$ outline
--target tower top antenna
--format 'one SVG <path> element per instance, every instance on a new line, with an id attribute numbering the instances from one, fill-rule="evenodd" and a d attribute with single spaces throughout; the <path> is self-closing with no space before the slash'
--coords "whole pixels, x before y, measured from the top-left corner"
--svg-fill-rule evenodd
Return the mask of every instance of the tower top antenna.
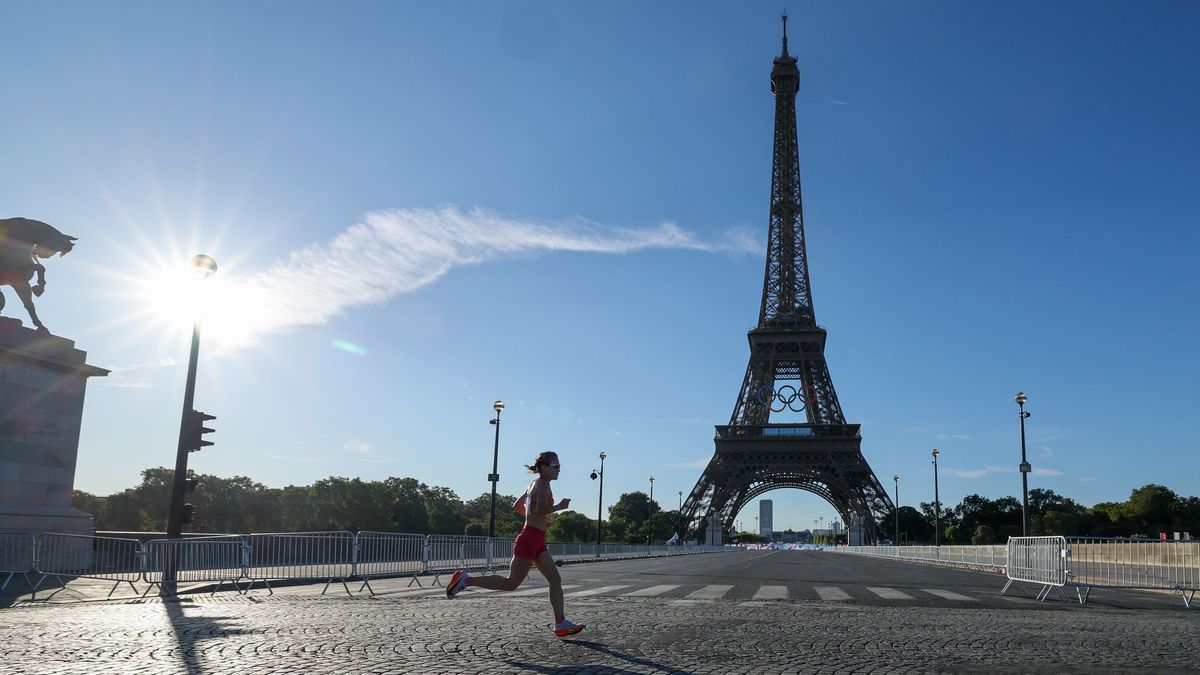
<path id="1" fill-rule="evenodd" d="M 786 33 L 788 16 L 785 8 L 781 18 L 783 25 L 782 52 L 782 56 L 788 56 L 787 39 L 787 31 Z"/>

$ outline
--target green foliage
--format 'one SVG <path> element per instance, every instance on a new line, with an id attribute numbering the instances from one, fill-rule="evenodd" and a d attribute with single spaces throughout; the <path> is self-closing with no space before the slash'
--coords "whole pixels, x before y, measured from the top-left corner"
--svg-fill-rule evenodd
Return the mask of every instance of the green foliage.
<path id="1" fill-rule="evenodd" d="M 232 533 L 360 529 L 394 532 L 486 535 L 491 503 L 490 491 L 464 503 L 450 488 L 426 485 L 412 478 L 391 477 L 381 481 L 364 481 L 358 478 L 328 477 L 308 486 L 270 488 L 245 476 L 222 477 L 200 473 L 198 489 L 186 498 L 198 507 L 196 521 L 187 528 L 191 532 Z M 1148 484 L 1132 491 L 1128 501 L 1099 503 L 1089 509 L 1048 489 L 1032 489 L 1029 494 L 1031 534 L 1128 537 L 1136 533 L 1156 538 L 1159 532 L 1185 531 L 1200 535 L 1200 497 L 1182 497 L 1161 485 Z M 104 497 L 76 489 L 72 505 L 92 515 L 98 531 L 164 532 L 173 479 L 173 470 L 159 466 L 141 471 L 141 484 Z M 944 543 L 972 543 L 1003 543 L 1009 536 L 1020 535 L 1020 500 L 1009 495 L 995 500 L 971 494 L 953 508 L 942 507 L 941 521 Z M 650 500 L 644 491 L 621 494 L 603 525 L 603 539 L 609 542 L 660 543 L 672 537 L 679 513 L 654 506 L 652 525 Z M 899 510 L 901 541 L 909 543 L 933 543 L 933 504 L 922 503 L 919 510 L 907 505 Z M 560 512 L 551 523 L 550 539 L 565 542 L 589 542 L 595 539 L 596 523 L 578 512 Z M 512 537 L 518 533 L 524 521 L 511 507 L 517 497 L 496 495 L 496 536 Z M 879 524 L 884 538 L 894 537 L 894 515 Z M 739 533 L 743 542 L 756 538 L 753 533 Z"/>
<path id="2" fill-rule="evenodd" d="M 580 513 L 568 510 L 555 514 L 551 521 L 548 532 L 548 537 L 551 541 L 565 543 L 594 541 L 596 532 L 595 527 L 595 522 Z"/>
<path id="3" fill-rule="evenodd" d="M 975 529 L 970 542 L 973 545 L 988 545 L 997 543 L 997 538 L 994 529 L 987 525 L 978 525 Z"/>

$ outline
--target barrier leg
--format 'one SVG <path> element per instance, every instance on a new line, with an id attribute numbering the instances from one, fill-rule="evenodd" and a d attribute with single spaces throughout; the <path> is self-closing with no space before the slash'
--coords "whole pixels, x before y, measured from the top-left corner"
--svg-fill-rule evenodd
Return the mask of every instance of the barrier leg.
<path id="1" fill-rule="evenodd" d="M 369 589 L 372 596 L 376 594 L 369 583 L 369 577 L 363 577 L 363 583 L 360 587 L 358 591 L 359 593 L 365 588 Z"/>
<path id="2" fill-rule="evenodd" d="M 1091 586 L 1086 586 L 1084 587 L 1077 587 L 1077 596 L 1081 605 L 1085 604 L 1090 594 Z"/>
<path id="3" fill-rule="evenodd" d="M 1184 602 L 1186 608 L 1190 608 L 1190 604 L 1194 596 L 1196 591 L 1194 589 L 1189 592 L 1179 588 L 1179 592 Z"/>
<path id="4" fill-rule="evenodd" d="M 220 579 L 218 583 L 213 589 L 210 593 L 210 597 L 215 596 L 216 591 L 220 590 L 224 583 L 227 581 L 231 583 L 235 586 L 235 590 L 238 590 L 240 596 L 241 593 L 239 588 L 237 585 L 236 580 L 230 579 Z"/>
<path id="5" fill-rule="evenodd" d="M 423 587 L 418 577 L 418 573 L 414 573 L 411 578 L 409 583 L 406 587 L 411 587 L 414 582 L 417 583 L 418 587 Z"/>
<path id="6" fill-rule="evenodd" d="M 119 585 L 123 581 L 117 581 L 106 597 L 110 597 Z M 135 594 L 136 594 L 136 588 L 132 581 L 123 579 L 124 583 L 128 583 Z"/>

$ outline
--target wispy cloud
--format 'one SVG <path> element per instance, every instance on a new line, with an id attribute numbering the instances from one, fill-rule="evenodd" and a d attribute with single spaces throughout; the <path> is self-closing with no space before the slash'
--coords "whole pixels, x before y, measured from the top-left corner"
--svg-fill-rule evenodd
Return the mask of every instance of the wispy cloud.
<path id="1" fill-rule="evenodd" d="M 1053 449 L 1047 446 L 1041 446 L 1041 456 L 1046 457 L 1052 457 L 1056 454 Z"/>
<path id="2" fill-rule="evenodd" d="M 711 459 L 711 455 L 705 457 L 699 458 L 692 461 L 680 463 L 671 464 L 667 465 L 673 468 L 688 469 L 703 469 L 707 467 Z"/>
<path id="3" fill-rule="evenodd" d="M 968 440 L 972 437 L 968 434 L 962 433 L 937 433 L 934 437 L 938 439 L 964 440 Z"/>
<path id="4" fill-rule="evenodd" d="M 1017 468 L 990 466 L 986 466 L 981 469 L 962 469 L 949 467 L 944 470 L 949 474 L 958 478 L 973 479 L 977 479 L 989 474 L 1004 473 L 1015 473 Z M 1063 471 L 1052 468 L 1034 468 L 1032 472 L 1034 475 L 1047 476 L 1059 476 L 1063 475 Z"/>
<path id="5" fill-rule="evenodd" d="M 98 383 L 104 386 L 119 388 L 140 389 L 153 388 L 156 384 L 132 375 L 136 373 L 145 373 L 146 369 L 173 366 L 178 362 L 174 359 L 165 357 L 155 360 L 137 364 L 112 366 L 109 375 L 103 378 L 98 378 Z"/>
<path id="6" fill-rule="evenodd" d="M 832 99 L 821 99 L 822 101 L 841 106 L 845 106 L 849 104 L 844 101 Z"/>
<path id="7" fill-rule="evenodd" d="M 714 253 L 759 253 L 763 247 L 745 231 L 732 231 L 719 240 L 707 240 L 670 222 L 649 228 L 607 226 L 583 220 L 551 221 L 508 218 L 483 209 L 462 210 L 453 205 L 435 209 L 397 209 L 373 212 L 329 241 L 296 250 L 267 270 L 225 287 L 231 301 L 212 303 L 221 314 L 206 317 L 206 324 L 227 323 L 232 327 L 225 348 L 251 342 L 260 335 L 298 326 L 322 324 L 350 307 L 381 302 L 431 284 L 456 267 L 557 252 L 570 252 L 618 255 L 653 249 L 693 250 Z"/>
<path id="8" fill-rule="evenodd" d="M 343 453 L 344 452 L 361 455 L 367 455 L 371 454 L 371 445 L 368 443 L 360 441 L 346 441 L 342 446 Z"/>

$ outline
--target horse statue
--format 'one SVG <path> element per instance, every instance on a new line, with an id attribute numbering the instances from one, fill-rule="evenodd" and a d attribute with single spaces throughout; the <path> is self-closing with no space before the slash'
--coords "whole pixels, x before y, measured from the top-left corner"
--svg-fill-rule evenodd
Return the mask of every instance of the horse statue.
<path id="1" fill-rule="evenodd" d="M 9 285 L 16 291 L 37 330 L 44 333 L 48 331 L 38 317 L 32 300 L 33 296 L 41 296 L 45 289 L 45 267 L 37 260 L 48 258 L 55 254 L 64 255 L 73 249 L 76 237 L 65 235 L 46 223 L 30 219 L 17 217 L 0 220 L 0 286 Z M 5 305 L 4 295 L 0 292 L 0 311 Z M 29 284 L 36 273 L 37 284 Z"/>

